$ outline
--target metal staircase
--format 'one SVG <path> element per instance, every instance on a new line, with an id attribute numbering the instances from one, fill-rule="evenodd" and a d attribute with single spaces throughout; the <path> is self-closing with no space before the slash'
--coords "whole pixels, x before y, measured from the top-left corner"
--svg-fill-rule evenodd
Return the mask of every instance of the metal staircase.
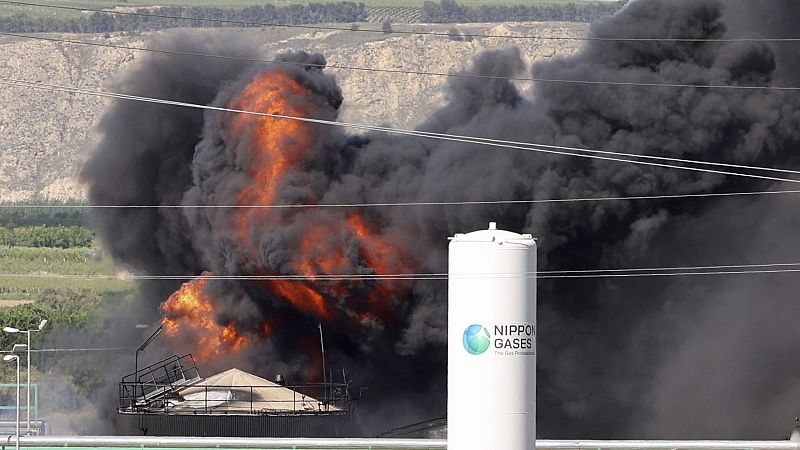
<path id="1" fill-rule="evenodd" d="M 164 359 L 123 377 L 120 383 L 120 411 L 132 411 L 149 408 L 153 402 L 159 402 L 176 395 L 179 390 L 196 383 L 202 380 L 191 354 L 180 356 L 175 355 Z"/>

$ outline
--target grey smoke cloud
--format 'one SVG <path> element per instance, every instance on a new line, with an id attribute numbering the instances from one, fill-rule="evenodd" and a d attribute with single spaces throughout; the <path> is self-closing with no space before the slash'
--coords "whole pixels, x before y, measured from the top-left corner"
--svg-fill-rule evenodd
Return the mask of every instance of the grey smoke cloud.
<path id="1" fill-rule="evenodd" d="M 791 286 L 751 277 L 698 280 L 658 279 L 541 281 L 540 285 L 539 414 L 542 437 L 777 437 L 799 391 L 781 370 L 795 333 L 788 328 Z M 526 93 L 507 80 L 451 78 L 446 88 L 447 105 L 420 121 L 420 130 L 637 153 L 791 168 L 797 166 L 798 101 L 792 93 L 758 90 L 747 91 L 540 83 Z M 550 270 L 753 262 L 791 257 L 791 245 L 776 253 L 759 250 L 791 234 L 791 210 L 782 200 L 753 203 L 738 200 L 662 201 L 539 205 L 395 208 L 361 210 L 374 232 L 404 250 L 418 272 L 446 271 L 446 235 L 485 227 L 487 220 L 541 237 L 540 266 Z M 278 188 L 280 202 L 358 203 L 362 202 L 483 200 L 692 193 L 769 187 L 769 183 L 704 174 L 379 134 L 348 135 L 340 129 L 312 126 L 313 140 Z M 248 180 L 247 169 L 264 162 L 246 152 L 253 142 L 230 136 L 232 116 L 116 101 L 99 124 L 105 137 L 83 172 L 94 204 L 234 204 Z M 166 210 L 100 213 L 100 232 L 117 261 L 148 273 L 212 271 L 219 274 L 292 273 L 296 250 L 313 224 L 327 224 L 332 248 L 345 248 L 343 268 L 365 274 L 364 244 L 334 226 L 349 220 L 343 211 L 255 212 L 247 233 L 255 251 L 238 248 L 234 216 L 228 210 Z M 333 358 L 371 387 L 366 427 L 372 431 L 444 413 L 446 283 L 435 280 L 396 289 L 391 322 L 330 320 L 326 322 Z M 531 69 L 534 77 L 681 84 L 779 84 L 792 82 L 795 55 L 782 44 L 752 43 L 589 41 L 578 54 L 538 64 Z M 216 105 L 228 104 L 255 75 L 279 70 L 305 86 L 310 94 L 290 100 L 308 106 L 315 117 L 335 118 L 343 99 L 334 77 L 319 69 L 293 66 L 248 66 L 227 62 L 200 68 L 192 58 L 166 61 L 150 55 L 120 77 L 117 86 L 129 93 Z M 724 2 L 712 0 L 636 0 L 614 16 L 593 25 L 589 34 L 598 37 L 662 37 L 713 38 L 788 33 L 798 10 L 790 1 L 768 9 L 765 2 Z M 212 284 L 216 321 L 254 331 L 264 319 L 284 324 L 254 351 L 220 360 L 220 365 L 243 365 L 269 377 L 279 370 L 300 377 L 310 360 L 297 354 L 318 318 L 293 306 L 273 287 L 249 283 Z M 217 46 L 242 55 L 254 55 L 254 47 L 231 40 L 201 40 L 190 34 L 161 35 L 159 46 L 212 54 Z M 469 72 L 509 77 L 526 71 L 517 49 L 478 54 Z M 364 306 L 324 290 L 327 304 L 341 314 Z M 297 52 L 280 56 L 289 61 L 321 63 L 323 56 Z M 347 285 L 354 298 L 365 298 L 376 286 Z M 745 230 L 755 235 L 740 251 L 730 251 Z M 752 304 L 757 292 L 776 300 Z M 764 333 L 772 319 L 784 325 Z M 177 286 L 163 286 L 161 301 Z"/>

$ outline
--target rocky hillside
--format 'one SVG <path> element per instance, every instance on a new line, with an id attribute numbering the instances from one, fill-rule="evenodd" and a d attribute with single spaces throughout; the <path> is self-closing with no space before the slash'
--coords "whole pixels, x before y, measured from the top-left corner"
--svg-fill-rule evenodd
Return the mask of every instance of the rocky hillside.
<path id="1" fill-rule="evenodd" d="M 76 178 L 82 161 L 90 151 L 95 137 L 91 130 L 101 115 L 106 101 L 100 98 L 0 85 L 0 198 L 1 202 L 37 199 L 83 199 L 83 192 Z M 517 44 L 529 63 L 556 55 L 565 55 L 578 51 L 578 41 L 503 40 L 495 38 L 455 41 L 444 37 L 338 32 L 311 32 L 268 30 L 240 30 L 239 33 L 257 33 L 264 46 L 264 54 L 267 58 L 285 49 L 303 49 L 325 53 L 330 64 L 442 72 L 466 67 L 476 52 Z M 101 90 L 110 78 L 129 64 L 140 54 L 136 51 L 5 37 L 0 37 L 0 77 Z M 442 88 L 445 78 L 345 70 L 336 70 L 345 98 L 341 120 L 412 128 L 419 119 L 442 103 Z M 530 34 L 579 35 L 585 32 L 586 25 L 571 23 L 536 23 L 507 25 L 466 25 L 457 27 L 463 32 L 506 34 L 522 32 Z M 57 37 L 127 46 L 143 46 L 148 36 L 57 35 Z M 207 30 L 208 34 L 224 32 L 220 30 Z M 422 29 L 450 29 L 418 26 Z"/>

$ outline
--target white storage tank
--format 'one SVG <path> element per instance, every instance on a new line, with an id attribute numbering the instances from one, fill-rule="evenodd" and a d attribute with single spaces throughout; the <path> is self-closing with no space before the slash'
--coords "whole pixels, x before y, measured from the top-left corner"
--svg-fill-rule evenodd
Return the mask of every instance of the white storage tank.
<path id="1" fill-rule="evenodd" d="M 488 229 L 453 236 L 449 245 L 448 294 L 448 450 L 531 450 L 535 449 L 536 333 L 536 244 L 531 235 L 498 230 L 492 221 Z"/>

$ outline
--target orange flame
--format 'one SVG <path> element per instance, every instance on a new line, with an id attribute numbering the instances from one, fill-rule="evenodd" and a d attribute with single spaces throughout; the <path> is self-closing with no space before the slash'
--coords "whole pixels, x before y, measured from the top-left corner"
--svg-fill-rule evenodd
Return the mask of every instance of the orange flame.
<path id="1" fill-rule="evenodd" d="M 298 162 L 311 143 L 313 134 L 311 125 L 303 122 L 275 117 L 236 114 L 229 125 L 229 135 L 244 143 L 239 156 L 248 161 L 250 183 L 238 194 L 237 205 L 267 205 L 275 202 L 280 185 L 287 171 Z M 270 70 L 258 74 L 242 91 L 231 104 L 229 108 L 278 115 L 300 117 L 307 117 L 309 106 L 304 103 L 309 91 L 284 71 Z M 250 246 L 251 239 L 247 232 L 253 229 L 252 224 L 254 220 L 259 220 L 263 216 L 259 211 L 245 210 L 236 219 L 238 235 L 246 245 Z"/>
<path id="2" fill-rule="evenodd" d="M 361 213 L 320 215 L 306 211 L 278 212 L 273 210 L 239 209 L 233 219 L 233 244 L 251 258 L 250 267 L 265 267 L 254 271 L 249 275 L 275 275 L 274 269 L 266 268 L 260 257 L 257 236 L 251 234 L 281 227 L 290 221 L 302 230 L 289 262 L 292 275 L 303 275 L 302 280 L 273 280 L 258 282 L 269 294 L 281 298 L 305 315 L 324 321 L 345 321 L 359 325 L 373 324 L 392 325 L 392 313 L 408 286 L 406 282 L 374 280 L 362 281 L 320 279 L 319 275 L 340 275 L 356 273 L 381 274 L 410 272 L 416 265 L 386 236 L 380 234 Z M 287 174 L 296 172 L 310 155 L 313 143 L 317 138 L 316 125 L 282 118 L 239 114 L 231 116 L 227 132 L 228 147 L 235 151 L 248 179 L 234 201 L 240 206 L 278 204 L 281 188 L 287 181 Z M 219 325 L 214 320 L 211 300 L 203 290 L 204 279 L 185 284 L 163 304 L 164 323 L 168 336 L 194 330 L 201 360 L 222 352 L 236 352 L 250 342 L 231 325 Z M 310 117 L 315 108 L 310 90 L 286 72 L 273 68 L 256 75 L 228 106 L 235 109 L 298 117 Z M 280 321 L 263 324 L 264 335 L 268 335 Z"/>
<path id="3" fill-rule="evenodd" d="M 195 337 L 196 352 L 193 356 L 199 361 L 206 361 L 210 358 L 230 351 L 237 352 L 249 343 L 246 337 L 238 333 L 233 325 L 220 325 L 214 320 L 212 300 L 204 291 L 206 279 L 196 279 L 185 283 L 162 304 L 161 309 L 164 316 L 162 322 L 167 338 L 174 338 L 188 334 Z"/>

